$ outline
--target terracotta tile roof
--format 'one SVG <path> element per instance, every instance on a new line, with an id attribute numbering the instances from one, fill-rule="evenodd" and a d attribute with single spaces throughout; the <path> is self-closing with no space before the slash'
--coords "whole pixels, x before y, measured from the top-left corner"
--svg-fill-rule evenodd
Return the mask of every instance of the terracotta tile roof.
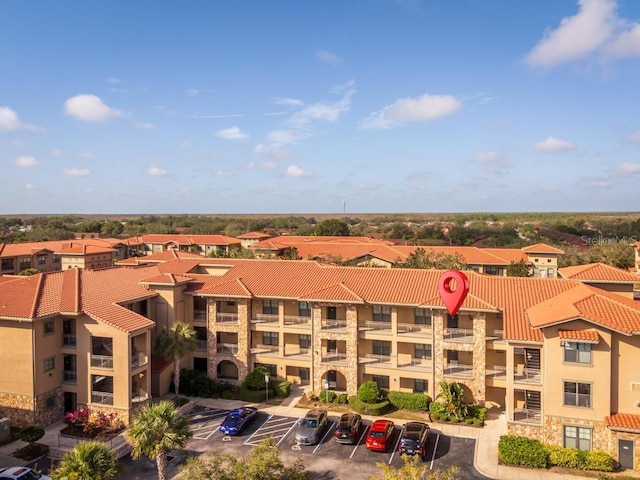
<path id="1" fill-rule="evenodd" d="M 298 250 L 303 245 L 321 245 L 328 249 L 330 245 L 336 246 L 361 245 L 361 246 L 384 245 L 395 245 L 391 241 L 366 237 L 346 236 L 294 236 L 282 235 L 257 242 L 253 248 L 261 250 L 273 250 L 277 251 L 287 248 L 294 247 Z"/>
<path id="2" fill-rule="evenodd" d="M 176 285 L 188 282 L 192 280 L 192 277 L 177 275 L 170 273 L 163 273 L 145 278 L 139 281 L 140 284 L 147 284 L 151 285 L 155 284 L 162 285 Z"/>
<path id="3" fill-rule="evenodd" d="M 558 254 L 562 254 L 565 252 L 562 250 L 543 243 L 539 243 L 537 244 L 528 246 L 521 249 L 523 252 L 528 253 Z"/>
<path id="4" fill-rule="evenodd" d="M 564 340 L 572 340 L 584 343 L 599 343 L 600 339 L 598 332 L 594 330 L 559 330 L 558 333 L 560 338 Z"/>
<path id="5" fill-rule="evenodd" d="M 72 245 L 72 246 L 55 251 L 55 253 L 58 253 L 62 255 L 83 255 L 105 253 L 111 253 L 116 251 L 115 249 L 108 247 L 104 247 L 89 245 Z"/>
<path id="6" fill-rule="evenodd" d="M 201 288 L 198 289 L 198 293 L 203 295 L 212 294 L 219 296 L 239 298 L 249 298 L 252 296 L 252 292 L 244 284 L 240 278 L 237 279 L 224 281 L 213 285 L 204 284 Z"/>
<path id="7" fill-rule="evenodd" d="M 132 257 L 116 262 L 116 265 L 120 265 L 124 266 L 129 265 L 141 265 L 165 262 L 176 259 L 203 259 L 203 255 L 187 252 L 183 252 L 175 250 L 169 250 L 157 253 L 140 257 Z"/>
<path id="8" fill-rule="evenodd" d="M 235 238 L 242 239 L 262 239 L 271 238 L 272 236 L 265 233 L 254 231 L 239 235 Z"/>
<path id="9" fill-rule="evenodd" d="M 30 255 L 34 255 L 40 252 L 56 252 L 78 246 L 83 245 L 95 247 L 110 248 L 120 245 L 127 245 L 126 241 L 117 239 L 107 238 L 101 238 L 99 239 L 80 239 L 56 241 L 34 242 L 7 244 L 0 244 L 0 257 L 4 258 L 9 257 L 23 256 Z"/>
<path id="10" fill-rule="evenodd" d="M 312 301 L 330 301 L 352 303 L 364 303 L 363 299 L 352 291 L 342 283 L 331 285 L 321 289 L 311 292 L 307 292 L 299 297 L 303 300 Z"/>
<path id="11" fill-rule="evenodd" d="M 629 335 L 640 333 L 640 303 L 630 299 L 579 283 L 569 290 L 561 294 L 532 306 L 527 309 L 526 313 L 533 328 L 539 328 L 580 318 L 624 334 Z"/>
<path id="12" fill-rule="evenodd" d="M 615 430 L 633 431 L 640 432 L 640 415 L 634 414 L 617 413 L 612 415 L 605 418 L 605 425 L 609 428 Z"/>
<path id="13" fill-rule="evenodd" d="M 192 235 L 170 234 L 149 234 L 136 237 L 132 237 L 130 240 L 137 242 L 138 244 L 143 243 L 165 244 L 172 243 L 180 245 L 202 245 L 206 244 L 211 245 L 222 245 L 226 246 L 231 245 L 240 245 L 240 241 L 236 238 L 222 235 Z"/>
<path id="14" fill-rule="evenodd" d="M 568 267 L 558 269 L 559 274 L 564 278 L 578 280 L 585 282 L 629 283 L 636 283 L 640 282 L 640 277 L 636 274 L 631 273 L 625 270 L 621 269 L 601 263 L 590 264 Z"/>
<path id="15" fill-rule="evenodd" d="M 517 261 L 522 260 L 527 261 L 527 257 L 522 251 L 514 249 L 501 249 L 455 246 L 413 246 L 409 247 L 401 246 L 396 246 L 393 248 L 407 257 L 419 248 L 423 249 L 427 253 L 438 255 L 452 256 L 459 255 L 467 265 L 497 265 L 508 266 L 513 261 Z"/>

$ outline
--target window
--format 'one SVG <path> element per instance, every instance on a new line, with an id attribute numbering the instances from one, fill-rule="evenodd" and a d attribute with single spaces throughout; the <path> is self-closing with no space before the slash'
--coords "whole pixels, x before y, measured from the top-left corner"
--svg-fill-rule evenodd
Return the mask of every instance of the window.
<path id="1" fill-rule="evenodd" d="M 299 346 L 301 349 L 304 348 L 311 348 L 311 335 L 299 335 Z"/>
<path id="2" fill-rule="evenodd" d="M 0 270 L 4 271 L 7 270 L 13 270 L 13 259 L 2 259 L 0 265 Z"/>
<path id="3" fill-rule="evenodd" d="M 431 315 L 431 310 L 422 308 L 416 308 L 414 314 L 414 324 L 425 325 L 430 326 L 432 322 Z"/>
<path id="4" fill-rule="evenodd" d="M 427 392 L 428 388 L 428 381 L 423 379 L 414 379 L 414 392 L 417 393 L 422 393 Z"/>
<path id="5" fill-rule="evenodd" d="M 278 315 L 278 306 L 279 302 L 278 300 L 274 300 L 266 299 L 267 300 L 262 300 L 262 314 Z"/>
<path id="6" fill-rule="evenodd" d="M 504 268 L 502 267 L 492 266 L 486 265 L 484 268 L 484 273 L 488 275 L 504 276 Z"/>
<path id="7" fill-rule="evenodd" d="M 373 321 L 382 322 L 391 322 L 391 306 L 373 305 Z"/>
<path id="8" fill-rule="evenodd" d="M 591 428 L 572 426 L 564 426 L 564 448 L 573 448 L 587 451 L 591 450 L 591 437 L 592 433 Z"/>
<path id="9" fill-rule="evenodd" d="M 310 376 L 310 369 L 308 368 L 299 367 L 299 376 L 301 380 L 309 380 Z"/>
<path id="10" fill-rule="evenodd" d="M 311 315 L 311 307 L 309 303 L 310 302 L 303 301 L 299 301 L 298 304 L 299 316 L 304 317 L 310 317 Z"/>
<path id="11" fill-rule="evenodd" d="M 414 358 L 423 359 L 431 359 L 432 353 L 432 349 L 430 344 L 415 344 L 414 347 Z"/>
<path id="12" fill-rule="evenodd" d="M 278 332 L 262 332 L 262 336 L 263 344 L 265 345 L 278 346 Z"/>
<path id="13" fill-rule="evenodd" d="M 389 356 L 391 353 L 391 341 L 380 341 L 374 340 L 372 343 L 372 353 L 376 355 L 382 355 Z"/>
<path id="14" fill-rule="evenodd" d="M 44 359 L 43 362 L 44 371 L 47 372 L 51 371 L 55 369 L 55 357 L 51 357 Z"/>
<path id="15" fill-rule="evenodd" d="M 45 407 L 46 409 L 50 409 L 55 408 L 56 404 L 56 396 L 54 395 L 47 397 L 45 401 Z"/>
<path id="16" fill-rule="evenodd" d="M 47 257 L 46 255 L 39 255 L 37 258 L 38 265 L 46 265 Z"/>
<path id="17" fill-rule="evenodd" d="M 30 257 L 20 257 L 19 260 L 19 270 L 22 271 L 31 268 L 32 264 L 31 259 Z"/>
<path id="18" fill-rule="evenodd" d="M 554 269 L 552 268 L 547 268 L 547 276 L 551 278 L 554 276 Z"/>
<path id="19" fill-rule="evenodd" d="M 270 377 L 276 378 L 277 374 L 277 366 L 272 364 L 266 364 L 256 363 L 254 367 L 254 368 L 261 367 L 265 367 L 269 372 Z"/>
<path id="20" fill-rule="evenodd" d="M 236 302 L 234 301 L 227 301 L 226 304 L 228 306 L 236 306 Z"/>
<path id="21" fill-rule="evenodd" d="M 50 335 L 54 333 L 55 329 L 55 325 L 53 320 L 49 321 L 44 322 L 44 335 Z"/>
<path id="22" fill-rule="evenodd" d="M 389 376 L 375 375 L 372 376 L 372 381 L 373 381 L 377 384 L 379 388 L 389 389 Z"/>
<path id="23" fill-rule="evenodd" d="M 573 382 L 564 382 L 564 405 L 591 408 L 591 384 L 587 383 Z"/>
<path id="24" fill-rule="evenodd" d="M 574 363 L 591 364 L 592 360 L 591 353 L 592 345 L 587 343 L 571 342 L 565 342 L 564 347 L 564 361 L 570 363 Z"/>

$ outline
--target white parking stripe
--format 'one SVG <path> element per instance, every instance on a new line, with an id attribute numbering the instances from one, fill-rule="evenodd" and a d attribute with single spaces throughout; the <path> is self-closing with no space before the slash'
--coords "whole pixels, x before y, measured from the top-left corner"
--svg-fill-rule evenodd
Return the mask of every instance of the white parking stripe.
<path id="1" fill-rule="evenodd" d="M 399 444 L 401 440 L 404 429 L 404 427 L 402 427 L 400 434 L 396 443 L 394 449 L 388 462 L 390 465 L 396 452 Z"/>
<path id="2" fill-rule="evenodd" d="M 352 458 L 355 453 L 355 452 L 357 449 L 362 443 L 363 438 L 365 438 L 366 434 L 370 427 L 368 426 L 367 426 L 364 431 L 362 435 L 357 443 L 354 448 L 349 458 Z"/>
<path id="3" fill-rule="evenodd" d="M 429 470 L 431 471 L 433 468 L 436 452 L 440 434 L 438 434 L 436 438 L 436 443 L 435 443 L 432 457 L 431 464 Z"/>
<path id="4" fill-rule="evenodd" d="M 278 448 L 282 442 L 289 436 L 291 432 L 296 426 L 299 422 L 299 420 L 297 420 L 290 428 L 285 435 L 281 438 L 277 444 Z"/>
<path id="5" fill-rule="evenodd" d="M 273 416 L 274 415 L 269 415 L 269 416 L 263 424 L 244 442 L 245 446 L 247 444 L 249 444 L 250 440 L 256 435 L 263 425 L 267 423 Z"/>
<path id="6" fill-rule="evenodd" d="M 201 440 L 208 440 L 219 428 L 219 424 L 215 429 L 211 431 L 205 436 L 198 435 L 194 435 L 193 438 Z"/>
<path id="7" fill-rule="evenodd" d="M 312 453 L 316 453 L 322 445 L 324 441 L 328 434 L 332 432 L 333 427 L 336 425 L 336 422 L 331 422 L 331 424 L 327 430 L 325 434 L 322 438 L 318 443 L 316 447 L 313 451 Z"/>

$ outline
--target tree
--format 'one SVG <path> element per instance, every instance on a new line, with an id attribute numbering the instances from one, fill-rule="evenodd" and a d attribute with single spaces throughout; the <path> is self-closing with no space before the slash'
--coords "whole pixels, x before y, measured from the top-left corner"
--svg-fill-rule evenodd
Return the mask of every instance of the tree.
<path id="1" fill-rule="evenodd" d="M 452 382 L 450 383 L 445 380 L 441 380 L 439 385 L 441 390 L 439 394 L 436 396 L 436 400 L 443 400 L 447 414 L 455 416 L 457 418 L 461 419 L 466 417 L 468 413 L 468 408 L 464 400 L 464 393 L 461 385 L 457 382 Z"/>
<path id="2" fill-rule="evenodd" d="M 40 270 L 33 268 L 28 268 L 19 272 L 19 275 L 22 276 L 30 276 L 35 275 L 41 273 Z"/>
<path id="3" fill-rule="evenodd" d="M 19 439 L 28 443 L 32 445 L 42 438 L 44 436 L 45 432 L 44 428 L 40 426 L 34 425 L 30 425 L 21 429 L 18 434 Z"/>
<path id="4" fill-rule="evenodd" d="M 215 455 L 211 454 L 203 456 L 191 457 L 179 468 L 179 479 L 200 480 L 244 480 L 249 479 L 272 480 L 310 480 L 310 476 L 305 470 L 302 460 L 298 459 L 292 467 L 285 466 L 280 458 L 280 452 L 277 447 L 276 441 L 272 438 L 267 438 L 259 443 L 249 454 L 246 459 L 227 454 Z"/>
<path id="5" fill-rule="evenodd" d="M 266 387 L 265 377 L 270 374 L 269 370 L 264 366 L 261 365 L 256 367 L 253 371 L 247 374 L 243 382 L 246 387 L 251 390 L 264 390 Z"/>
<path id="6" fill-rule="evenodd" d="M 511 262 L 509 266 L 507 266 L 507 276 L 514 277 L 529 277 L 530 268 L 528 264 L 522 259 L 517 262 Z"/>
<path id="7" fill-rule="evenodd" d="M 436 253 L 432 252 L 427 252 L 422 248 L 417 248 L 414 252 L 410 254 L 404 262 L 397 262 L 395 266 L 397 268 L 441 269 L 446 270 L 464 270 L 468 269 L 468 265 L 464 261 L 462 256 L 457 253 L 454 255 L 446 255 L 440 252 Z"/>
<path id="8" fill-rule="evenodd" d="M 315 227 L 313 235 L 318 236 L 349 236 L 349 228 L 348 224 L 340 220 L 336 219 L 328 219 L 321 222 Z"/>
<path id="9" fill-rule="evenodd" d="M 97 441 L 79 442 L 71 451 L 64 455 L 57 467 L 49 474 L 53 480 L 111 480 L 117 478 L 121 470 L 115 451 L 111 450 L 106 444 Z"/>
<path id="10" fill-rule="evenodd" d="M 379 387 L 375 381 L 368 381 L 363 383 L 359 386 L 357 394 L 359 399 L 363 402 L 371 404 L 379 401 L 381 397 L 381 393 Z"/>
<path id="11" fill-rule="evenodd" d="M 370 480 L 421 480 L 425 479 L 432 480 L 459 480 L 458 468 L 453 466 L 446 470 L 430 472 L 428 464 L 423 464 L 420 457 L 417 455 L 411 457 L 404 454 L 401 457 L 403 461 L 403 466 L 398 468 L 392 466 L 386 463 L 379 462 L 375 465 L 382 470 L 382 475 L 380 478 L 372 476 Z"/>
<path id="12" fill-rule="evenodd" d="M 103 224 L 101 228 L 101 234 L 108 236 L 112 236 L 119 235 L 124 231 L 124 227 L 121 222 L 115 221 L 108 221 Z"/>
<path id="13" fill-rule="evenodd" d="M 175 322 L 169 330 L 163 329 L 156 341 L 155 351 L 166 358 L 172 358 L 174 362 L 174 388 L 176 396 L 179 394 L 180 370 L 180 362 L 182 357 L 196 350 L 198 343 L 197 335 L 194 329 L 187 324 L 182 322 Z"/>
<path id="14" fill-rule="evenodd" d="M 193 434 L 186 419 L 182 417 L 173 402 L 163 401 L 159 403 L 148 405 L 142 408 L 126 432 L 126 437 L 132 448 L 131 455 L 133 459 L 138 459 L 144 456 L 156 461 L 159 480 L 167 480 L 167 454 L 173 450 L 185 447 Z"/>

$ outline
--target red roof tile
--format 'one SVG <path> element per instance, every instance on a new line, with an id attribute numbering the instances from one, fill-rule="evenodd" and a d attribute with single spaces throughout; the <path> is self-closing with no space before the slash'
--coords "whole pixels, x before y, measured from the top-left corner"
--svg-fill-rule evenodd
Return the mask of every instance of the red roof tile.
<path id="1" fill-rule="evenodd" d="M 640 415 L 634 414 L 617 413 L 612 415 L 605 418 L 605 424 L 608 428 L 616 430 L 635 431 L 640 431 Z"/>
<path id="2" fill-rule="evenodd" d="M 522 248 L 521 250 L 526 253 L 532 253 L 553 254 L 564 254 L 564 251 L 560 249 L 551 246 L 543 243 L 538 243 L 538 244 L 527 246 Z"/>
<path id="3" fill-rule="evenodd" d="M 560 338 L 564 340 L 572 340 L 584 343 L 599 343 L 600 338 L 598 332 L 594 330 L 559 330 L 558 333 Z"/>
<path id="4" fill-rule="evenodd" d="M 561 268 L 557 271 L 564 278 L 596 283 L 602 282 L 611 283 L 640 283 L 640 276 L 618 268 L 601 263 L 592 263 L 590 264 Z"/>

